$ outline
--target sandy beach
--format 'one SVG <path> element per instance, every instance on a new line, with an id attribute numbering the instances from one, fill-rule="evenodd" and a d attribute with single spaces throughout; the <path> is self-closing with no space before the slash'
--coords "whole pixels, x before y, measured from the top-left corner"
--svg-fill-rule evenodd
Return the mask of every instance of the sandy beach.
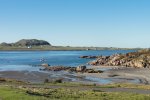
<path id="1" fill-rule="evenodd" d="M 32 71 L 32 72 L 27 71 L 0 71 L 0 77 L 5 78 L 14 79 L 27 82 L 38 83 L 44 82 L 44 79 L 47 79 L 45 78 L 49 79 L 48 75 L 49 77 L 49 74 L 47 73 L 36 72 Z"/>
<path id="2" fill-rule="evenodd" d="M 64 71 L 56 72 L 50 71 L 52 72 L 47 72 L 29 71 L 0 71 L 0 77 L 7 78 L 15 79 L 19 80 L 24 81 L 35 83 L 39 83 L 44 82 L 45 79 L 49 79 L 51 81 L 55 79 L 61 78 L 62 79 L 65 81 L 83 82 L 87 83 L 88 82 L 89 84 L 90 80 L 88 79 L 86 79 L 86 77 L 90 77 L 91 78 L 100 80 L 104 79 L 105 80 L 109 80 L 109 83 L 128 83 L 149 84 L 150 82 L 150 69 L 148 68 L 129 68 L 117 66 L 91 66 L 91 68 L 96 69 L 105 69 L 103 73 L 69 73 Z M 100 81 L 99 84 L 102 84 Z M 95 82 L 97 83 L 96 80 Z"/>
<path id="3" fill-rule="evenodd" d="M 98 73 L 84 73 L 82 74 L 78 73 L 78 75 L 85 76 L 95 77 L 101 79 L 101 78 L 106 79 L 108 79 L 112 81 L 112 83 L 133 83 L 148 84 L 150 83 L 150 69 L 148 68 L 128 68 L 120 66 L 93 66 L 90 68 L 97 69 L 105 69 L 103 68 L 109 69 L 100 74 Z"/>
<path id="4" fill-rule="evenodd" d="M 90 80 L 86 79 L 85 78 L 85 77 L 81 75 L 79 76 L 74 73 L 72 73 L 64 71 L 42 71 L 44 72 L 40 71 L 42 72 L 38 71 L 0 71 L 0 78 L 13 79 L 26 82 L 35 83 L 44 83 L 45 79 L 48 79 L 50 83 L 51 82 L 54 81 L 58 79 L 64 80 L 62 81 L 65 82 L 79 82 L 84 83 L 88 82 L 89 83 L 93 83 Z"/>

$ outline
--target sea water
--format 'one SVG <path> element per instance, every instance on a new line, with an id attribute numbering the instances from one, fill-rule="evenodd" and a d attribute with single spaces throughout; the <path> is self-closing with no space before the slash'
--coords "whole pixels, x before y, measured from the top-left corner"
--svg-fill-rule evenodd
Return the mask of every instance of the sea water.
<path id="1" fill-rule="evenodd" d="M 32 73 L 32 71 L 37 71 L 45 73 L 48 73 L 50 78 L 62 78 L 69 81 L 82 82 L 86 82 L 99 83 L 104 84 L 111 83 L 112 81 L 108 79 L 97 78 L 93 77 L 88 77 L 78 78 L 75 73 L 71 73 L 62 71 L 58 72 L 52 72 L 42 71 L 38 70 L 42 67 L 36 65 L 42 65 L 40 64 L 46 63 L 50 64 L 52 66 L 62 65 L 63 66 L 70 66 L 75 67 L 81 65 L 85 65 L 90 61 L 95 60 L 93 59 L 84 59 L 79 57 L 82 56 L 88 55 L 95 56 L 101 56 L 99 55 L 108 56 L 114 54 L 122 53 L 123 54 L 130 52 L 134 52 L 136 50 L 102 50 L 92 51 L 88 50 L 90 51 L 0 51 L 0 71 L 27 71 Z M 106 69 L 100 69 L 103 70 L 108 70 Z"/>
<path id="2" fill-rule="evenodd" d="M 90 51 L 0 51 L 0 71 L 9 71 L 13 70 L 18 71 L 25 71 L 23 70 L 30 71 L 37 71 L 40 69 L 32 66 L 34 66 L 39 65 L 45 63 L 47 63 L 53 66 L 61 65 L 64 66 L 72 66 L 74 67 L 88 63 L 90 61 L 95 60 L 93 59 L 87 59 L 79 58 L 80 56 L 89 55 L 95 56 L 102 55 L 107 56 L 105 55 L 110 55 L 120 53 L 126 53 L 136 51 L 134 50 L 100 50 L 94 51 L 88 50 Z"/>

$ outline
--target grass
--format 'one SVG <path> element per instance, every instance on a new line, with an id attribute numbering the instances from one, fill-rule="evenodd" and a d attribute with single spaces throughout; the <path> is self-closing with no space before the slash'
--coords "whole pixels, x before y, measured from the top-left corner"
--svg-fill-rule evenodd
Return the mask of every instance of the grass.
<path id="1" fill-rule="evenodd" d="M 116 83 L 103 85 L 93 84 L 86 84 L 75 82 L 62 82 L 61 79 L 55 80 L 53 82 L 37 83 L 33 84 L 32 82 L 32 84 L 27 82 L 20 81 L 13 79 L 0 78 L 0 84 L 7 85 L 19 85 L 17 86 L 24 85 L 39 86 L 41 87 L 44 86 L 42 87 L 47 86 L 55 86 L 70 87 L 84 87 L 99 88 L 114 88 L 118 87 L 127 88 L 144 89 L 149 89 L 150 91 L 150 85 L 137 84 L 129 83 Z"/>
<path id="2" fill-rule="evenodd" d="M 43 99 L 43 100 L 46 98 L 44 97 L 40 97 L 40 99 L 39 98 L 38 96 L 33 96 L 29 95 L 26 93 L 25 92 L 25 91 L 19 89 L 15 89 L 10 87 L 0 87 L 0 99 L 5 100 L 37 100 Z"/>
<path id="3" fill-rule="evenodd" d="M 141 89 L 145 89 L 150 90 L 150 85 L 137 84 L 127 83 L 123 84 L 122 82 L 122 84 L 118 83 L 120 84 L 115 83 L 117 84 L 112 84 L 104 85 L 104 87 L 110 87 L 115 88 L 116 87 L 129 88 Z"/>
<path id="4" fill-rule="evenodd" d="M 52 83 L 36 84 L 34 85 L 47 86 L 55 86 L 53 85 L 57 86 L 72 87 L 83 87 L 98 88 L 118 88 L 116 87 L 128 88 L 143 89 L 145 89 L 150 90 L 150 85 L 137 84 L 127 83 L 116 83 L 103 85 L 91 84 L 84 84 L 80 83 L 70 82 L 56 83 L 52 82 Z"/>
<path id="5" fill-rule="evenodd" d="M 66 83 L 46 83 L 36 84 L 24 83 L 19 81 L 8 79 L 1 79 L 0 86 L 0 100 L 150 100 L 150 95 L 138 94 L 134 93 L 116 92 L 105 92 L 101 91 L 101 88 L 113 88 L 120 87 L 127 88 L 146 89 L 150 89 L 150 85 L 129 84 L 112 84 L 104 85 L 90 84 L 72 83 L 64 82 Z M 60 87 L 58 88 L 46 88 L 53 86 Z M 95 91 L 93 88 L 99 89 L 98 90 Z M 82 89 L 83 87 L 83 91 Z"/>
<path id="6" fill-rule="evenodd" d="M 52 83 L 34 84 L 30 84 L 28 83 L 24 84 L 16 83 L 16 82 L 13 84 L 9 82 L 10 83 L 5 82 L 8 84 L 2 84 L 1 82 L 0 89 L 0 100 L 150 100 L 150 95 L 137 94 L 133 93 L 115 92 L 104 92 L 100 90 L 100 88 L 116 88 L 114 87 L 132 88 L 149 89 L 150 85 L 145 85 L 127 84 L 115 84 L 101 85 L 89 84 L 71 83 Z M 100 91 L 88 90 L 81 90 L 81 88 L 99 88 L 99 90 Z M 49 86 L 61 86 L 61 88 L 45 88 Z M 75 87 L 73 88 L 68 88 L 70 87 Z"/>
<path id="7" fill-rule="evenodd" d="M 115 93 L 103 92 L 85 91 L 79 91 L 75 89 L 43 89 L 39 88 L 29 89 L 19 89 L 11 87 L 7 87 L 3 86 L 1 87 L 0 88 L 0 98 L 3 100 L 57 100 L 55 99 L 64 100 L 96 100 L 149 100 L 150 98 L 150 96 L 148 95 L 137 94 L 127 93 Z"/>

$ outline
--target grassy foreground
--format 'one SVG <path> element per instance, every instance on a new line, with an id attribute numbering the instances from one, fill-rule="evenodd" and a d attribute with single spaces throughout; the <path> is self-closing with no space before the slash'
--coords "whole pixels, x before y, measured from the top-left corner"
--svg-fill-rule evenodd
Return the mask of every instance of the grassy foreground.
<path id="1" fill-rule="evenodd" d="M 90 99 L 95 100 L 149 100 L 150 98 L 150 96 L 146 95 L 139 94 L 123 93 L 110 93 L 102 92 L 86 91 L 81 91 L 69 89 L 41 89 L 41 88 L 30 90 L 26 90 L 9 87 L 0 87 L 0 98 L 3 100 L 50 100 L 54 99 L 69 100 L 86 100 Z"/>
<path id="2" fill-rule="evenodd" d="M 150 87 L 150 86 L 144 85 L 123 84 L 119 84 L 101 85 L 94 85 L 96 84 L 90 85 L 86 84 L 72 83 L 51 83 L 35 84 L 23 83 L 9 80 L 9 82 L 0 82 L 0 100 L 150 100 L 150 95 L 146 95 L 133 93 L 117 92 L 104 92 L 99 89 L 104 88 L 112 88 L 121 87 L 134 88 L 147 89 L 147 87 Z M 98 91 L 93 90 L 93 88 L 98 88 Z"/>

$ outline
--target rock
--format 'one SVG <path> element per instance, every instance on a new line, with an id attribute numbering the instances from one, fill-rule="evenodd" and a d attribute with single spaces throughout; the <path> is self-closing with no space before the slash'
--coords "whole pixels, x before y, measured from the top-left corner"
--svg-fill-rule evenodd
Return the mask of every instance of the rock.
<path id="1" fill-rule="evenodd" d="M 90 65 L 98 65 L 99 61 L 97 60 L 95 60 L 88 63 Z"/>
<path id="2" fill-rule="evenodd" d="M 44 67 L 49 67 L 50 65 L 46 63 L 40 65 Z"/>
<path id="3" fill-rule="evenodd" d="M 76 72 L 89 73 L 101 73 L 104 71 L 90 69 L 86 69 L 86 66 L 70 67 L 64 66 L 48 66 L 47 64 L 43 64 L 44 69 L 40 69 L 42 70 L 53 71 L 63 71 Z"/>
<path id="4" fill-rule="evenodd" d="M 71 67 L 66 70 L 66 71 L 71 72 L 76 72 L 76 67 Z"/>
<path id="5" fill-rule="evenodd" d="M 98 70 L 91 69 L 87 69 L 86 68 L 85 73 L 102 73 L 104 71 Z"/>
<path id="6" fill-rule="evenodd" d="M 81 56 L 78 58 L 81 58 L 92 59 L 99 57 L 97 56 Z"/>
<path id="7" fill-rule="evenodd" d="M 133 67 L 144 68 L 146 67 L 146 63 L 145 62 L 137 61 L 132 61 L 132 65 L 129 65 Z"/>
<path id="8" fill-rule="evenodd" d="M 125 54 L 117 54 L 109 56 L 103 56 L 99 57 L 95 60 L 88 63 L 88 64 L 92 65 L 96 65 L 97 67 L 97 65 L 110 66 L 124 66 L 128 67 L 143 68 L 150 68 L 150 50 L 148 49 L 144 50 L 142 50 L 138 52 L 133 52 Z"/>
<path id="9" fill-rule="evenodd" d="M 5 78 L 1 78 L 0 76 L 0 82 L 6 82 L 6 79 Z"/>
<path id="10" fill-rule="evenodd" d="M 83 66 L 78 66 L 76 69 L 77 72 L 83 72 L 86 68 L 86 66 L 82 65 Z"/>
<path id="11" fill-rule="evenodd" d="M 78 58 L 87 58 L 89 56 L 81 56 Z"/>

